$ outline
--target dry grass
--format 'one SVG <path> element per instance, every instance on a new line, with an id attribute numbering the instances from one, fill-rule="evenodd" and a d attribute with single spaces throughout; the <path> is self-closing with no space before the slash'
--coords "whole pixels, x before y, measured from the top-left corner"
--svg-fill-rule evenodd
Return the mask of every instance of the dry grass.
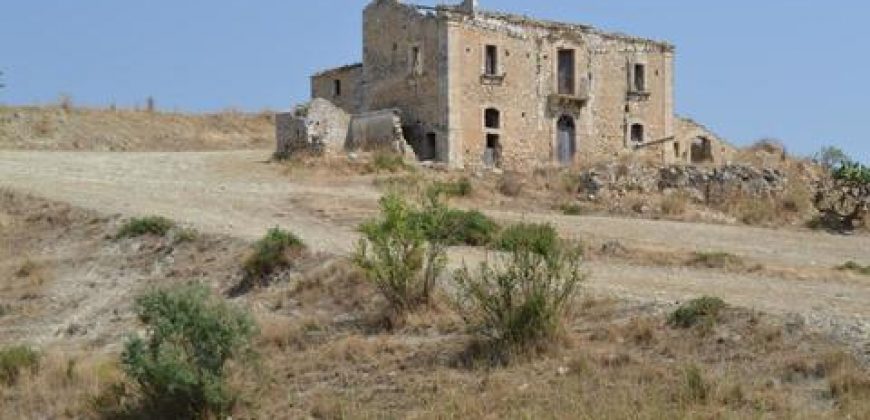
<path id="1" fill-rule="evenodd" d="M 664 196 L 661 201 L 660 205 L 662 214 L 669 216 L 681 216 L 685 214 L 689 208 L 690 200 L 687 194 L 679 192 L 674 192 L 674 193 Z"/>
<path id="2" fill-rule="evenodd" d="M 80 418 L 93 416 L 92 405 L 93 401 L 106 387 L 119 381 L 121 377 L 115 358 L 111 356 L 95 354 L 90 352 L 77 354 L 48 350 L 42 360 L 39 370 L 22 375 L 15 385 L 0 385 L 0 401 L 5 401 L 0 406 L 0 418 Z"/>
<path id="3" fill-rule="evenodd" d="M 251 114 L 229 111 L 212 114 L 185 114 L 143 110 L 87 108 L 75 105 L 70 101 L 62 101 L 57 105 L 41 107 L 0 107 L 0 120 L 5 121 L 0 130 L 0 146 L 6 149 L 123 151 L 159 151 L 224 150 L 254 148 L 273 148 L 274 126 L 271 121 L 271 115 L 262 114 Z"/>

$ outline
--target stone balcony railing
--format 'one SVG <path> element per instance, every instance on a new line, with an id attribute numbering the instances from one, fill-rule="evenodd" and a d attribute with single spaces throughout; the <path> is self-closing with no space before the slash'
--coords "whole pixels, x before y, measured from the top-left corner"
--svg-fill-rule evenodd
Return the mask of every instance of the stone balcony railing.
<path id="1" fill-rule="evenodd" d="M 548 96 L 548 105 L 551 111 L 555 113 L 567 111 L 577 113 L 585 106 L 589 99 L 589 84 L 588 79 L 582 78 L 577 81 L 574 94 L 567 94 L 555 93 Z"/>

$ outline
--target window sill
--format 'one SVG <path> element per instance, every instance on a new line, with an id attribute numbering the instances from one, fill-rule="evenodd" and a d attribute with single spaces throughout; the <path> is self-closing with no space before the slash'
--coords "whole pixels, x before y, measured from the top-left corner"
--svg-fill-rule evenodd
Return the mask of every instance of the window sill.
<path id="1" fill-rule="evenodd" d="M 629 100 L 644 101 L 648 100 L 652 94 L 648 91 L 630 91 L 629 90 L 628 95 Z"/>
<path id="2" fill-rule="evenodd" d="M 485 85 L 499 85 L 503 84 L 506 74 L 502 73 L 503 74 L 485 74 L 481 75 L 481 83 Z"/>

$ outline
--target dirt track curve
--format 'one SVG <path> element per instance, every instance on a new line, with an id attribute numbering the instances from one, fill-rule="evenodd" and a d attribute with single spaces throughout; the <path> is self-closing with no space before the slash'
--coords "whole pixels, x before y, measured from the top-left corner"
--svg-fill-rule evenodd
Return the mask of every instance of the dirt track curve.
<path id="1" fill-rule="evenodd" d="M 0 186 L 104 212 L 131 215 L 158 214 L 195 225 L 202 230 L 253 239 L 262 235 L 266 228 L 278 225 L 294 230 L 316 249 L 340 253 L 351 251 L 355 240 L 354 226 L 374 212 L 379 194 L 367 177 L 341 183 L 328 180 L 295 180 L 267 162 L 268 151 L 120 153 L 0 151 Z M 717 295 L 734 304 L 782 314 L 799 313 L 821 325 L 835 319 L 838 325 L 866 338 L 870 324 L 870 281 L 803 281 L 684 268 L 654 267 L 593 263 L 592 288 L 643 299 L 673 301 L 703 294 Z M 572 217 L 557 215 L 525 214 L 494 210 L 487 212 L 498 219 L 553 222 L 565 236 L 617 240 L 635 247 L 681 251 L 721 251 L 743 256 L 761 263 L 790 268 L 831 267 L 852 260 L 870 264 L 870 236 L 845 237 L 816 232 L 602 217 Z"/>

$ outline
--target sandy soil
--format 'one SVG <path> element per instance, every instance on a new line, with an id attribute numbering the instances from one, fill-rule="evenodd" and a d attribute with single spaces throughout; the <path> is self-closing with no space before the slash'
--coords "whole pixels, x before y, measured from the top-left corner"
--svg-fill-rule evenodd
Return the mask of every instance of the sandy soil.
<path id="1" fill-rule="evenodd" d="M 289 177 L 279 165 L 266 163 L 269 151 L 256 151 L 161 153 L 117 153 L 0 151 L 0 186 L 35 194 L 103 212 L 130 215 L 158 214 L 192 224 L 206 232 L 221 233 L 248 239 L 260 237 L 267 228 L 278 225 L 298 232 L 313 248 L 344 254 L 352 249 L 356 239 L 354 229 L 360 221 L 375 213 L 379 193 L 368 176 L 350 179 Z M 591 263 L 593 289 L 643 299 L 673 301 L 703 294 L 719 296 L 735 304 L 785 315 L 797 312 L 815 324 L 832 324 L 853 338 L 866 340 L 870 324 L 870 281 L 858 278 L 853 281 L 803 281 L 694 269 Z M 554 222 L 563 235 L 588 240 L 617 240 L 632 247 L 676 251 L 722 251 L 746 257 L 763 264 L 797 269 L 831 267 L 853 260 L 868 264 L 870 236 L 839 236 L 803 230 L 775 230 L 737 226 L 699 224 L 649 220 L 519 213 L 502 209 L 486 211 L 498 219 Z"/>

